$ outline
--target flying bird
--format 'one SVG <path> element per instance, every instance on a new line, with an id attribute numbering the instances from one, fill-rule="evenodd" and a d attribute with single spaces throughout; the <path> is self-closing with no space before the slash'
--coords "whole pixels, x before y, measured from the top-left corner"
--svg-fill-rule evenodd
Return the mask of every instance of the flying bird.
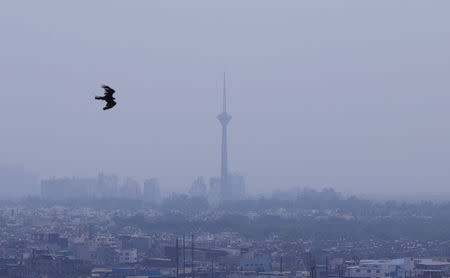
<path id="1" fill-rule="evenodd" d="M 117 104 L 114 100 L 116 99 L 112 96 L 115 92 L 115 90 L 106 85 L 102 85 L 102 87 L 105 91 L 104 95 L 103 97 L 97 96 L 94 98 L 98 100 L 102 100 L 106 101 L 106 104 L 104 108 L 102 109 L 105 110 L 110 109 L 116 105 Z"/>

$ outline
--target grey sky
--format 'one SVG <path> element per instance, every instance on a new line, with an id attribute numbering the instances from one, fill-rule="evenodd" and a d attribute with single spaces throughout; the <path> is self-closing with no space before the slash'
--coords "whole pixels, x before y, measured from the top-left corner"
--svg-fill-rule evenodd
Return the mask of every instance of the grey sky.
<path id="1" fill-rule="evenodd" d="M 220 125 L 215 118 L 221 109 L 222 71 L 228 75 L 229 111 L 233 118 L 229 126 L 230 168 L 246 174 L 249 191 L 265 192 L 275 187 L 328 185 L 351 192 L 397 193 L 412 187 L 417 192 L 433 191 L 450 195 L 450 125 L 450 26 L 450 1 L 138 1 L 0 1 L 0 163 L 5 164 L 21 164 L 41 177 L 69 175 L 94 175 L 101 170 L 141 179 L 152 176 L 160 177 L 163 190 L 185 189 L 195 176 L 219 175 Z M 116 89 L 118 105 L 111 111 L 101 111 L 102 104 L 93 100 L 94 94 L 102 94 L 102 82 Z"/>

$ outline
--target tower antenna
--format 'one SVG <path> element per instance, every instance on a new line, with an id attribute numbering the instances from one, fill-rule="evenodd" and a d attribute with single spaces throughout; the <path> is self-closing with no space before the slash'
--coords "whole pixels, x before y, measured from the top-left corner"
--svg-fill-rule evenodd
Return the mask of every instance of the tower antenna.
<path id="1" fill-rule="evenodd" d="M 224 71 L 223 80 L 223 112 L 227 113 L 226 112 L 227 105 L 226 92 L 226 74 Z"/>

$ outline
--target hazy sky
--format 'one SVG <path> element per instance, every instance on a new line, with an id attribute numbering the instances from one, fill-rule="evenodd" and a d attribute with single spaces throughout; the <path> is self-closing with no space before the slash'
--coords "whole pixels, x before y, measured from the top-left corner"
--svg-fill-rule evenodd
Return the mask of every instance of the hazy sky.
<path id="1" fill-rule="evenodd" d="M 43 178 L 50 176 L 95 175 L 100 171 L 139 178 L 160 177 L 162 190 L 186 189 L 194 177 L 219 175 L 220 125 L 216 118 L 221 109 L 222 75 L 226 70 L 228 78 L 229 112 L 233 117 L 229 127 L 230 169 L 242 172 L 247 178 L 248 191 L 266 192 L 276 187 L 329 185 L 346 192 L 400 193 L 404 191 L 444 193 L 450 196 L 450 1 L 255 1 L 29 1 L 1 0 L 0 5 L 0 164 L 19 164 Z M 102 82 L 116 89 L 118 105 L 110 111 L 102 111 L 102 103 L 93 99 L 96 94 L 102 94 Z"/>

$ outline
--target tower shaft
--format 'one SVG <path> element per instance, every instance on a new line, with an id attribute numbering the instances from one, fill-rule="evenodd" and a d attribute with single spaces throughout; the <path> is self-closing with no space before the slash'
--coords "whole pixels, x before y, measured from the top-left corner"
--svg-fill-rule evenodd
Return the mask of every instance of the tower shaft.
<path id="1" fill-rule="evenodd" d="M 221 185 L 222 197 L 226 197 L 223 195 L 226 194 L 228 181 L 228 161 L 227 140 L 227 125 L 222 124 L 222 135 L 221 156 Z"/>

